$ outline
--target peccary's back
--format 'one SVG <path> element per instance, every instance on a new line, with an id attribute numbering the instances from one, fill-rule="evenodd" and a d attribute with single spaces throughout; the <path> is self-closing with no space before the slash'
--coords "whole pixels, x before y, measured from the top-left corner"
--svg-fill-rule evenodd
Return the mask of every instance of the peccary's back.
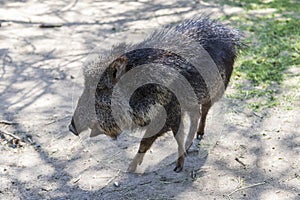
<path id="1" fill-rule="evenodd" d="M 236 51 L 241 45 L 240 38 L 241 36 L 239 32 L 223 25 L 214 20 L 209 20 L 207 17 L 202 19 L 194 20 L 188 20 L 176 26 L 172 31 L 176 31 L 190 38 L 201 45 L 209 54 L 219 70 L 219 74 L 224 82 L 224 87 L 226 88 L 229 82 L 232 73 L 234 61 L 237 55 Z M 197 69 L 183 57 L 173 52 L 164 49 L 144 48 L 139 48 L 132 51 L 125 53 L 125 55 L 128 59 L 126 70 L 127 71 L 137 66 L 145 64 L 155 63 L 164 65 L 176 70 L 186 78 L 193 88 L 201 104 L 210 100 L 218 100 L 219 97 L 209 96 L 209 94 L 205 80 Z M 194 50 L 191 44 L 187 43 L 185 49 L 191 52 Z M 150 37 L 143 42 L 147 42 L 147 40 L 155 40 L 156 37 Z M 168 35 L 160 35 L 168 40 Z M 208 68 L 212 66 L 207 66 Z"/>

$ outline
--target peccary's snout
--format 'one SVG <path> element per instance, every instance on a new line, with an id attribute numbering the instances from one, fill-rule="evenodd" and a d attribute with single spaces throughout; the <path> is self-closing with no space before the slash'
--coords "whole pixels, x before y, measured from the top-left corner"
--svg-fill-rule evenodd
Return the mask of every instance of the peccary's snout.
<path id="1" fill-rule="evenodd" d="M 77 131 L 75 125 L 74 120 L 72 117 L 71 124 L 69 126 L 69 131 L 70 131 L 77 136 L 79 135 Z"/>

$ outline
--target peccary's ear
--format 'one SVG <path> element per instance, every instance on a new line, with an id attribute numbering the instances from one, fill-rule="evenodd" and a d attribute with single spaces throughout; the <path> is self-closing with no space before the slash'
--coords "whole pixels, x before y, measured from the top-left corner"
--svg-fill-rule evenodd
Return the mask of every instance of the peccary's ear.
<path id="1" fill-rule="evenodd" d="M 112 63 L 111 64 L 110 66 L 113 70 L 113 78 L 115 79 L 119 79 L 122 75 L 126 73 L 126 67 L 128 62 L 128 58 L 126 56 L 122 56 L 118 58 Z"/>

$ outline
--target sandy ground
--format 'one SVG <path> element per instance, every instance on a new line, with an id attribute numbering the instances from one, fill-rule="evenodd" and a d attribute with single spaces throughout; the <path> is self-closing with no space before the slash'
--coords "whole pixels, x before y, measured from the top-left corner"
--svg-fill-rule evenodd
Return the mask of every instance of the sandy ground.
<path id="1" fill-rule="evenodd" d="M 94 48 L 107 49 L 112 45 L 122 41 L 136 42 L 145 36 L 151 29 L 201 13 L 210 12 L 215 17 L 236 13 L 244 13 L 241 8 L 210 4 L 199 1 L 116 1 L 112 2 L 98 1 L 47 1 L 0 1 L 0 56 L 1 60 L 0 79 L 0 131 L 0 199 L 271 199 L 300 199 L 300 153 L 299 116 L 300 112 L 299 95 L 299 68 L 294 68 L 286 72 L 286 81 L 282 85 L 278 98 L 283 101 L 279 106 L 261 113 L 255 113 L 246 109 L 243 101 L 224 98 L 210 114 L 205 138 L 199 151 L 193 151 L 188 155 L 183 173 L 173 172 L 176 149 L 173 138 L 167 134 L 155 144 L 145 159 L 137 174 L 126 173 L 125 170 L 137 147 L 137 141 L 131 141 L 122 136 L 116 141 L 101 136 L 91 139 L 84 134 L 79 138 L 73 135 L 66 129 L 83 87 L 81 67 L 87 56 Z M 54 28 L 40 28 L 45 22 L 61 26 Z M 230 86 L 227 92 L 234 92 Z"/>

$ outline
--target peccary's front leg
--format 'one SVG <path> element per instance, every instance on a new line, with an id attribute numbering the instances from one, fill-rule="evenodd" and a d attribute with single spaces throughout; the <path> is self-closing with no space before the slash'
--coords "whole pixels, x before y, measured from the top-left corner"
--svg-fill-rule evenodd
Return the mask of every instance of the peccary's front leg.
<path id="1" fill-rule="evenodd" d="M 199 127 L 197 133 L 197 139 L 201 140 L 203 138 L 204 132 L 205 127 L 206 119 L 208 112 L 211 107 L 212 106 L 210 102 L 206 104 L 203 104 L 201 107 L 201 117 Z"/>
<path id="2" fill-rule="evenodd" d="M 142 138 L 141 142 L 140 143 L 139 149 L 137 153 L 130 164 L 127 170 L 129 172 L 135 172 L 138 164 L 139 166 L 142 162 L 145 154 L 146 153 L 148 149 L 149 150 L 153 143 L 157 138 L 160 135 L 158 134 L 155 135 L 150 137 L 146 137 Z"/>

